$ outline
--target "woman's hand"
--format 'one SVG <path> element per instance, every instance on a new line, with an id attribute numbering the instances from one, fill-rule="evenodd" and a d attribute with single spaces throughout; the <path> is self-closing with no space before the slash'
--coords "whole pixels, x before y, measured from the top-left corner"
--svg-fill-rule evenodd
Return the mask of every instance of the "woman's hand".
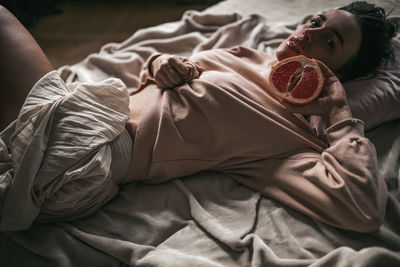
<path id="1" fill-rule="evenodd" d="M 150 70 L 153 74 L 156 84 L 161 88 L 166 89 L 170 89 L 180 85 L 184 83 L 189 82 L 198 76 L 199 74 L 196 69 L 195 65 L 186 58 L 174 55 L 163 54 L 159 56 L 151 63 Z"/>
<path id="2" fill-rule="evenodd" d="M 311 103 L 299 106 L 290 104 L 285 102 L 282 103 L 288 110 L 294 113 L 299 113 L 303 115 L 320 115 L 325 122 L 327 126 L 331 125 L 340 120 L 347 118 L 352 117 L 347 101 L 345 90 L 342 84 L 336 75 L 322 62 L 318 61 L 320 67 L 325 79 L 324 82 L 324 88 L 321 96 Z"/>

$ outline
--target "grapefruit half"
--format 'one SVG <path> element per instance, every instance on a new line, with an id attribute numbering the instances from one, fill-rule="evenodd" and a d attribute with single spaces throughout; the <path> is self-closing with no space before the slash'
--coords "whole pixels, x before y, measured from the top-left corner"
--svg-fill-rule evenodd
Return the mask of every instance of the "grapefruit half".
<path id="1" fill-rule="evenodd" d="M 300 105 L 309 103 L 316 99 L 321 92 L 323 87 L 324 77 L 317 62 L 302 55 L 290 57 L 276 63 L 271 70 L 268 80 L 270 92 L 280 100 L 283 100 L 290 103 Z"/>

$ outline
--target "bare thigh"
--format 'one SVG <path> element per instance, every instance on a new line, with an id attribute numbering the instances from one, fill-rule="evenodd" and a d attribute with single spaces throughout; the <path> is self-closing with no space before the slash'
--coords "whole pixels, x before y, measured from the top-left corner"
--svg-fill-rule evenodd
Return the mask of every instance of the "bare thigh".
<path id="1" fill-rule="evenodd" d="M 24 102 L 26 96 L 32 87 L 40 78 L 53 69 L 51 64 L 40 47 L 31 35 L 19 21 L 5 8 L 0 5 L 0 131 L 6 127 L 10 122 L 16 118 L 21 107 Z"/>

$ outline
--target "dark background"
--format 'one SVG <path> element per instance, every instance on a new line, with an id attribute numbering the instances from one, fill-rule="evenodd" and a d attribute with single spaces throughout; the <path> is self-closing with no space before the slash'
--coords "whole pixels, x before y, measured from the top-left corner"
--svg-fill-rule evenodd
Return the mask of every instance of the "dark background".
<path id="1" fill-rule="evenodd" d="M 55 68 L 79 62 L 91 53 L 99 51 L 102 45 L 109 42 L 121 42 L 130 36 L 139 29 L 160 24 L 166 22 L 175 21 L 180 19 L 185 10 L 203 10 L 221 0 L 0 0 L 0 4 L 8 8 L 28 29 L 47 55 Z"/>

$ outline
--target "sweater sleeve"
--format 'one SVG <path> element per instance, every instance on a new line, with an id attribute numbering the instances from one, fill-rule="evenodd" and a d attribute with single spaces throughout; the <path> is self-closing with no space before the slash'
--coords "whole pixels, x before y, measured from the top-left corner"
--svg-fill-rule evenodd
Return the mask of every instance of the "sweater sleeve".
<path id="1" fill-rule="evenodd" d="M 269 161 L 268 164 L 271 169 L 271 177 L 264 180 L 263 193 L 321 221 L 337 227 L 360 232 L 370 232 L 376 230 L 384 220 L 387 195 L 387 189 L 385 183 L 378 170 L 376 151 L 373 145 L 364 135 L 363 122 L 353 118 L 337 122 L 326 130 L 326 136 L 330 146 L 320 154 L 313 151 L 301 151 L 288 157 L 277 158 Z"/>

